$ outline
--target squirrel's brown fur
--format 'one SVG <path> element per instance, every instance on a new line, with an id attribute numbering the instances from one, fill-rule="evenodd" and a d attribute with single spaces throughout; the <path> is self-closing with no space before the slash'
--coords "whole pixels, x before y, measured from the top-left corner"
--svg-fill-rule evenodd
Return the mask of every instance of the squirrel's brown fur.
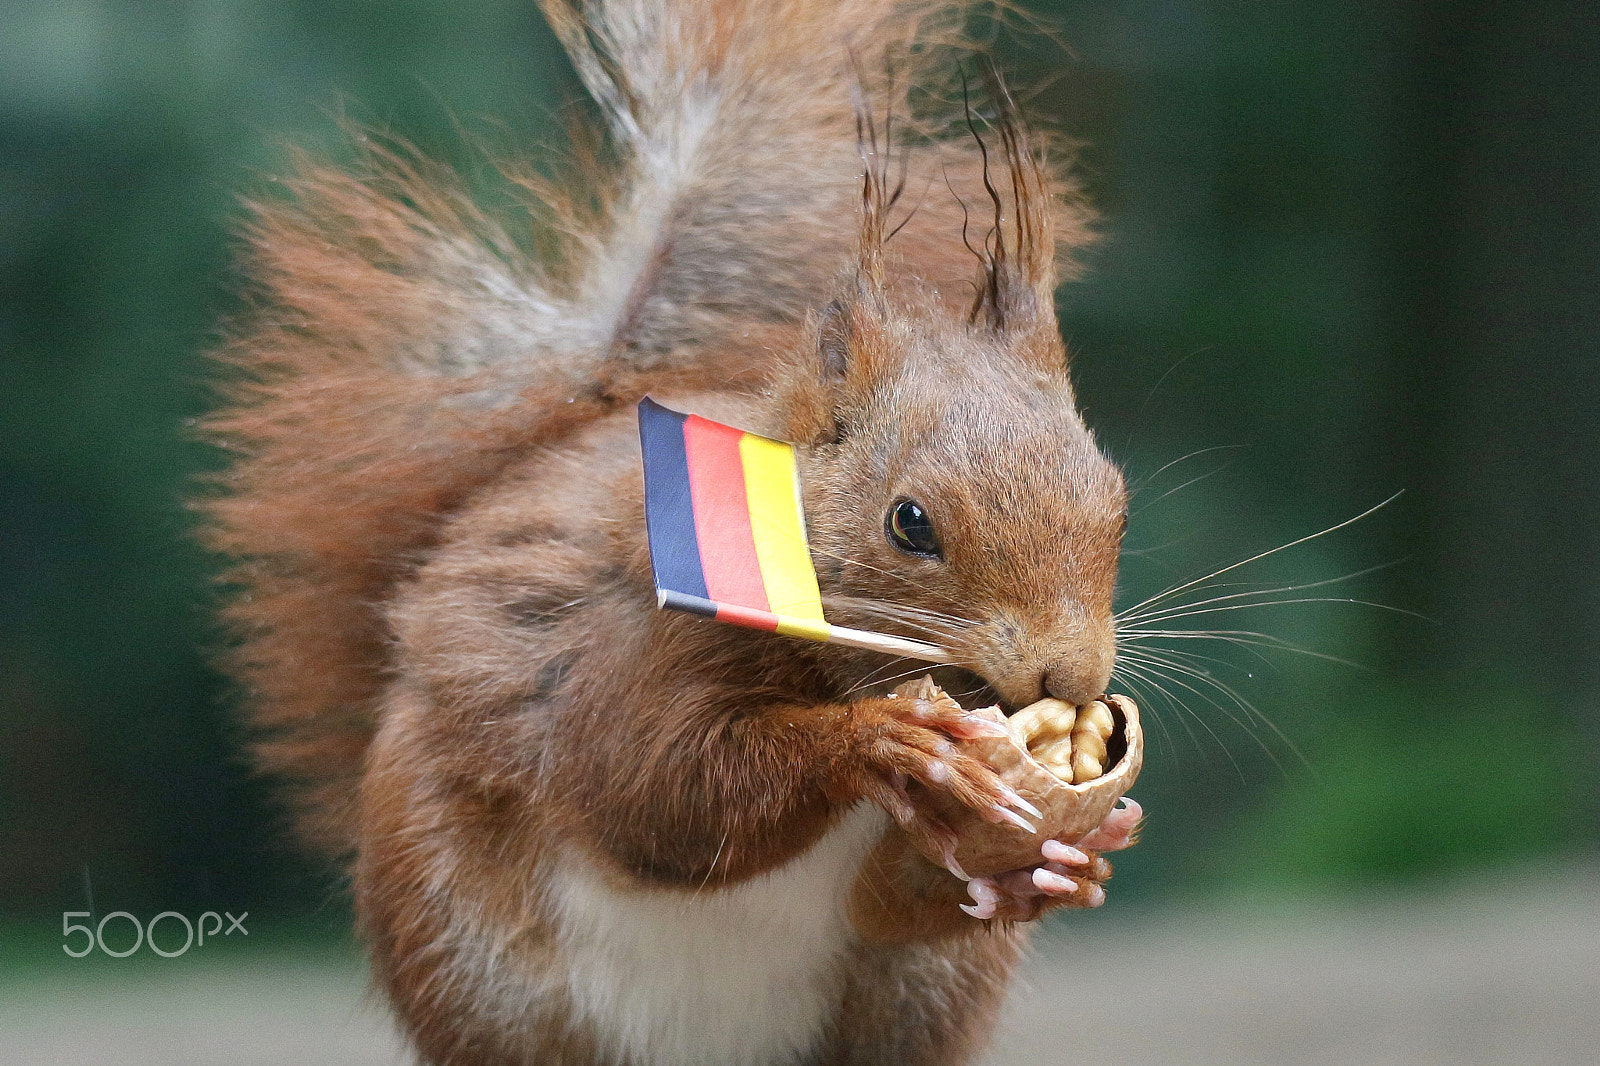
<path id="1" fill-rule="evenodd" d="M 607 123 L 606 166 L 539 186 L 545 229 L 536 255 L 422 161 L 374 148 L 356 173 L 305 162 L 287 200 L 255 205 L 245 267 L 257 298 L 222 355 L 245 371 L 211 429 L 238 453 L 208 509 L 210 542 L 237 560 L 229 615 L 262 765 L 290 783 L 306 839 L 354 863 L 357 906 L 378 974 L 422 1052 L 434 1063 L 695 1063 L 949 1063 L 965 1061 L 991 1023 L 1021 935 L 961 915 L 962 883 L 922 857 L 928 841 L 891 827 L 863 867 L 824 899 L 870 896 L 878 918 L 849 932 L 818 910 L 838 949 L 792 963 L 822 1007 L 756 1031 L 716 1014 L 715 1001 L 747 990 L 665 986 L 641 1007 L 604 974 L 628 950 L 657 951 L 659 938 L 635 942 L 623 916 L 669 904 L 738 932 L 789 871 L 811 869 L 870 800 L 905 816 L 896 781 L 948 788 L 977 806 L 996 802 L 994 777 L 883 695 L 895 671 L 878 656 L 656 612 L 644 542 L 633 404 L 648 390 L 712 417 L 801 444 L 808 524 L 831 620 L 938 639 L 960 656 L 946 683 L 978 679 L 1012 707 L 1049 692 L 1079 700 L 1104 689 L 1113 652 L 1109 618 L 1124 491 L 1076 414 L 1051 301 L 1059 265 L 1087 240 L 1086 215 L 1066 183 L 1038 158 L 998 82 L 989 90 L 999 116 L 946 137 L 927 114 L 909 128 L 912 103 L 948 96 L 965 5 L 921 0 L 542 0 Z M 884 509 L 911 492 L 930 504 L 946 551 L 942 564 L 898 555 L 882 538 Z"/>

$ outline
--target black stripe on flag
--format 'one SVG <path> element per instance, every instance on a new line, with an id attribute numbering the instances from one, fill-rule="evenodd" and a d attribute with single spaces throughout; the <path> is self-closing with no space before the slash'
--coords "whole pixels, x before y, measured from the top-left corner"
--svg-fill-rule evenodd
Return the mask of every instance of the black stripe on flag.
<path id="1" fill-rule="evenodd" d="M 715 614 L 715 605 L 710 603 L 702 567 L 690 485 L 684 433 L 685 415 L 669 410 L 647 397 L 638 404 L 639 422 L 644 468 L 646 524 L 655 583 L 663 605 L 702 614 L 706 611 L 677 600 L 697 600 Z"/>
<path id="2" fill-rule="evenodd" d="M 689 595 L 658 587 L 658 594 L 661 607 L 709 618 L 716 618 L 718 614 L 718 604 L 701 597 Z"/>

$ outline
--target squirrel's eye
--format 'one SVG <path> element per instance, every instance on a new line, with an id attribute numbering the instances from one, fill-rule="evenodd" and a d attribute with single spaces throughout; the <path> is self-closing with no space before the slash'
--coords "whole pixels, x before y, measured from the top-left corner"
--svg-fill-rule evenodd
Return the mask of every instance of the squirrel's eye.
<path id="1" fill-rule="evenodd" d="M 913 500 L 902 500 L 893 506 L 886 516 L 885 525 L 886 534 L 891 544 L 898 549 L 910 554 L 936 558 L 942 557 L 942 550 L 927 512 Z"/>

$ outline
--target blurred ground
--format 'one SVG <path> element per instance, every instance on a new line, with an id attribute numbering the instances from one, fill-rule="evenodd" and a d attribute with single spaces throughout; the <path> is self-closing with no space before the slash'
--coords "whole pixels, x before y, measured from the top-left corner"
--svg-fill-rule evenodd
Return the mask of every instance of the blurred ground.
<path id="1" fill-rule="evenodd" d="M 1118 922 L 1080 937 L 1066 924 L 1042 949 L 1030 971 L 1031 985 L 1014 993 L 991 1066 L 1080 1062 L 1120 1066 L 1512 1066 L 1591 1066 L 1600 1060 L 1600 871 L 1586 869 L 1551 878 L 1513 879 L 1498 871 L 1442 897 L 1377 901 L 1362 907 L 1254 915 L 1178 912 L 1156 915 L 1120 933 Z"/>
<path id="2" fill-rule="evenodd" d="M 1585 868 L 1520 880 L 1494 873 L 1447 894 L 1312 909 L 1119 912 L 1115 909 L 1053 926 L 1007 1012 L 998 1047 L 986 1066 L 1085 1062 L 1105 1066 L 1318 1066 L 1337 1063 L 1359 1066 L 1590 1066 L 1600 1052 L 1600 871 Z M 381 1010 L 364 995 L 361 968 L 354 953 L 197 969 L 142 968 L 136 977 L 65 981 L 60 967 L 50 979 L 0 987 L 0 1047 L 9 1066 L 108 1064 L 115 1066 L 374 1066 L 407 1062 Z"/>
<path id="3" fill-rule="evenodd" d="M 135 979 L 119 982 L 98 979 L 62 987 L 63 982 L 0 989 L 0 1058 L 9 1066 L 73 1066 L 90 1063 L 117 1066 L 379 1066 L 409 1062 L 380 1005 L 365 993 L 365 974 L 354 954 L 347 962 L 332 962 L 319 955 L 308 961 L 280 957 L 263 964 L 199 968 L 143 969 Z"/>

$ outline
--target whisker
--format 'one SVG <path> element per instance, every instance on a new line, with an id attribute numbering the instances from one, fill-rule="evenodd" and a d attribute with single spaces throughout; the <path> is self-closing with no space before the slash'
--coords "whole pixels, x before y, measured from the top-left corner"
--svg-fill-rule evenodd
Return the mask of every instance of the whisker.
<path id="1" fill-rule="evenodd" d="M 1156 611 L 1140 610 L 1145 604 L 1119 612 L 1115 617 L 1120 621 L 1143 621 L 1160 616 L 1165 610 L 1176 610 L 1256 596 L 1272 595 L 1288 592 L 1299 592 L 1357 579 L 1398 565 L 1398 561 L 1391 561 L 1346 574 L 1310 582 L 1274 587 L 1266 587 L 1173 605 Z M 1201 586 L 1198 591 L 1231 587 L 1250 582 L 1226 582 Z"/>
<path id="2" fill-rule="evenodd" d="M 1358 669 L 1369 669 L 1366 665 L 1353 660 L 1301 647 L 1281 638 L 1266 634 L 1248 631 L 1196 630 L 1146 630 L 1139 627 L 1116 631 L 1119 643 L 1141 647 L 1149 646 L 1149 640 L 1212 640 L 1232 644 L 1249 649 L 1265 663 L 1272 663 L 1253 648 L 1264 647 L 1323 660 Z"/>
<path id="3" fill-rule="evenodd" d="M 1242 719 L 1224 704 L 1173 672 L 1181 672 L 1208 680 L 1194 671 L 1181 669 L 1179 665 L 1141 661 L 1141 666 L 1185 690 L 1214 707 L 1254 740 L 1280 772 L 1287 778 L 1287 772 L 1276 755 L 1251 726 L 1248 719 Z M 1163 687 L 1163 694 L 1199 722 L 1228 758 L 1242 782 L 1246 780 L 1241 767 L 1228 746 L 1204 718 L 1178 696 Z"/>
<path id="4" fill-rule="evenodd" d="M 913 613 L 898 608 L 894 605 L 880 603 L 859 598 L 828 595 L 823 597 L 824 604 L 830 608 L 843 608 L 860 612 L 874 618 L 895 623 L 919 634 L 933 637 L 940 644 L 960 639 L 963 627 L 940 620 L 921 621 Z"/>
<path id="5" fill-rule="evenodd" d="M 946 625 L 954 629 L 970 628 L 979 624 L 975 620 L 922 608 L 868 598 L 834 594 L 830 594 L 830 598 L 844 604 L 899 617 L 919 618 Z"/>
<path id="6" fill-rule="evenodd" d="M 1313 769 L 1309 761 L 1283 730 L 1251 702 L 1243 697 L 1231 686 L 1220 680 L 1208 670 L 1195 668 L 1163 657 L 1150 649 L 1145 649 L 1146 665 L 1154 666 L 1160 665 L 1212 686 L 1233 701 L 1240 709 L 1268 728 L 1307 770 Z M 1245 727 L 1281 772 L 1288 776 L 1287 772 L 1276 755 L 1254 731 Z M 1177 683 L 1183 683 L 1179 678 L 1171 677 Z M 1217 705 L 1232 718 L 1232 714 Z"/>
<path id="7" fill-rule="evenodd" d="M 1225 753 L 1243 780 L 1240 763 L 1209 722 L 1188 700 L 1199 699 L 1248 734 L 1281 775 L 1290 776 L 1278 750 L 1287 751 L 1302 766 L 1314 773 L 1308 760 L 1284 730 L 1216 672 L 1236 668 L 1233 661 L 1175 647 L 1179 642 L 1212 641 L 1232 646 L 1276 669 L 1264 652 L 1280 650 L 1350 666 L 1361 665 L 1340 657 L 1307 649 L 1274 635 L 1247 629 L 1192 629 L 1173 626 L 1181 620 L 1255 608 L 1315 603 L 1341 603 L 1367 606 L 1420 618 L 1419 613 L 1353 597 L 1299 595 L 1309 591 L 1360 578 L 1398 564 L 1393 562 L 1317 581 L 1281 585 L 1222 579 L 1246 566 L 1346 528 L 1394 502 L 1399 493 L 1343 521 L 1169 587 L 1113 615 L 1119 654 L 1112 673 L 1134 687 L 1151 689 L 1172 707 L 1198 748 L 1200 740 L 1189 720 L 1197 722 Z M 1171 739 L 1160 716 L 1151 715 L 1167 735 Z M 1180 484 L 1180 489 L 1210 474 Z"/>
<path id="8" fill-rule="evenodd" d="M 1205 747 L 1189 722 L 1191 718 L 1209 733 L 1218 746 L 1228 757 L 1241 781 L 1245 780 L 1242 770 L 1225 745 L 1204 718 L 1187 705 L 1186 701 L 1169 690 L 1153 673 L 1149 672 L 1148 664 L 1140 664 L 1147 668 L 1144 672 L 1134 667 L 1128 667 L 1129 673 L 1138 675 L 1155 688 L 1162 697 L 1180 710 L 1178 719 L 1189 735 L 1196 752 L 1208 766 L 1210 761 Z"/>
<path id="9" fill-rule="evenodd" d="M 1255 608 L 1310 603 L 1340 603 L 1371 607 L 1430 621 L 1428 617 L 1417 612 L 1376 602 L 1344 597 L 1308 597 L 1235 604 L 1192 611 L 1174 608 L 1173 613 L 1154 616 L 1152 621 L 1170 621 L 1174 619 Z"/>
<path id="10" fill-rule="evenodd" d="M 892 621 L 904 628 L 910 630 L 919 635 L 937 638 L 946 638 L 951 635 L 948 630 L 933 627 L 882 612 L 862 612 L 871 614 L 880 619 L 887 621 Z"/>
<path id="11" fill-rule="evenodd" d="M 933 594 L 952 604 L 956 602 L 953 597 L 941 590 L 928 588 L 926 585 L 918 583 L 909 577 L 836 552 L 831 552 L 812 544 L 808 546 L 812 552 L 840 561 L 846 566 L 858 566 L 870 571 L 892 578 L 918 590 L 921 595 Z"/>
<path id="12" fill-rule="evenodd" d="M 1213 350 L 1214 346 L 1206 345 L 1191 351 L 1176 361 L 1167 369 L 1146 394 L 1132 425 L 1141 424 L 1145 413 L 1154 397 L 1166 380 L 1188 361 Z M 1130 429 L 1129 446 L 1132 442 L 1132 433 Z"/>
<path id="13" fill-rule="evenodd" d="M 1158 707 L 1167 697 L 1156 692 L 1146 679 L 1135 677 L 1119 667 L 1113 669 L 1113 678 L 1120 678 L 1119 685 L 1135 695 L 1147 721 L 1155 724 L 1157 731 L 1146 730 L 1152 744 L 1152 756 L 1160 751 L 1163 745 L 1181 779 L 1183 768 L 1175 742 L 1167 725 L 1164 713 L 1158 713 Z"/>
<path id="14" fill-rule="evenodd" d="M 1216 581 L 1196 586 L 1192 591 L 1197 596 L 1225 589 L 1244 589 L 1242 592 L 1225 594 L 1230 597 L 1261 596 L 1284 592 L 1305 591 L 1298 586 L 1276 587 L 1263 581 Z M 1140 604 L 1122 609 L 1113 616 L 1120 622 L 1140 621 L 1166 610 L 1172 610 L 1201 605 L 1221 599 L 1199 599 L 1156 607 L 1152 599 Z M 1319 583 L 1326 584 L 1332 579 L 1325 579 Z"/>
<path id="15" fill-rule="evenodd" d="M 1225 464 L 1190 479 L 1164 492 L 1153 500 L 1141 503 L 1138 509 L 1130 512 L 1130 517 L 1136 516 L 1170 496 L 1184 489 L 1211 477 L 1229 467 Z"/>
<path id="16" fill-rule="evenodd" d="M 1190 668 L 1181 663 L 1142 661 L 1142 665 L 1148 670 L 1155 671 L 1213 706 L 1254 740 L 1282 774 L 1288 776 L 1286 769 L 1276 755 L 1251 725 L 1252 718 L 1262 718 L 1263 724 L 1273 727 L 1256 708 L 1220 683 L 1206 671 Z M 1234 701 L 1246 718 L 1242 719 L 1225 705 L 1178 674 L 1212 686 Z M 1293 751 L 1295 747 L 1280 735 L 1280 739 Z M 1208 726 L 1208 731 L 1222 745 L 1221 739 Z M 1304 761 L 1296 750 L 1295 755 Z"/>
<path id="17" fill-rule="evenodd" d="M 1161 736 L 1165 741 L 1175 761 L 1177 756 L 1177 749 L 1163 716 L 1156 714 L 1156 702 L 1149 698 L 1153 691 L 1147 679 L 1128 670 L 1126 662 L 1118 662 L 1113 668 L 1113 680 L 1120 678 L 1120 685 L 1133 691 L 1138 697 L 1138 702 L 1149 721 L 1153 722 L 1159 727 Z"/>
<path id="18" fill-rule="evenodd" d="M 884 677 L 876 677 L 872 676 L 881 673 L 884 668 L 878 668 L 845 691 L 845 695 L 880 685 L 887 685 L 930 671 L 927 663 L 920 663 L 912 667 Z M 897 660 L 889 666 L 897 665 L 904 660 Z"/>
<path id="19" fill-rule="evenodd" d="M 1207 575 L 1184 583 L 1164 591 L 1136 606 L 1136 610 L 1153 604 L 1217 577 L 1278 553 L 1333 533 L 1367 517 L 1398 499 L 1404 492 L 1397 492 L 1382 502 L 1357 515 L 1315 533 L 1304 536 L 1221 568 Z"/>
<path id="20" fill-rule="evenodd" d="M 1156 651 L 1223 668 L 1238 669 L 1238 665 L 1232 661 L 1200 653 L 1157 645 L 1127 642 L 1119 647 L 1119 651 L 1126 651 L 1133 653 L 1140 651 Z M 1245 646 L 1244 650 L 1259 660 L 1268 668 L 1276 670 L 1277 666 L 1254 647 Z"/>
<path id="21" fill-rule="evenodd" d="M 1202 455 L 1224 450 L 1237 450 L 1246 447 L 1245 445 L 1219 445 L 1196 450 L 1168 462 L 1152 473 L 1142 478 L 1137 486 L 1130 494 L 1130 499 L 1167 470 L 1188 460 Z"/>
<path id="22" fill-rule="evenodd" d="M 1120 554 L 1124 556 L 1142 556 L 1167 551 L 1180 544 L 1193 539 L 1197 535 L 1191 531 L 1178 536 L 1159 545 L 1136 549 L 1123 548 Z"/>
<path id="23" fill-rule="evenodd" d="M 1202 661 L 1237 669 L 1236 663 L 1166 645 L 1135 639 L 1131 639 L 1125 642 L 1130 649 L 1156 650 L 1172 655 L 1184 657 L 1196 661 Z M 1251 656 L 1273 672 L 1279 672 L 1279 665 L 1263 653 L 1261 647 L 1248 642 L 1227 640 L 1223 642 L 1232 644 Z"/>

